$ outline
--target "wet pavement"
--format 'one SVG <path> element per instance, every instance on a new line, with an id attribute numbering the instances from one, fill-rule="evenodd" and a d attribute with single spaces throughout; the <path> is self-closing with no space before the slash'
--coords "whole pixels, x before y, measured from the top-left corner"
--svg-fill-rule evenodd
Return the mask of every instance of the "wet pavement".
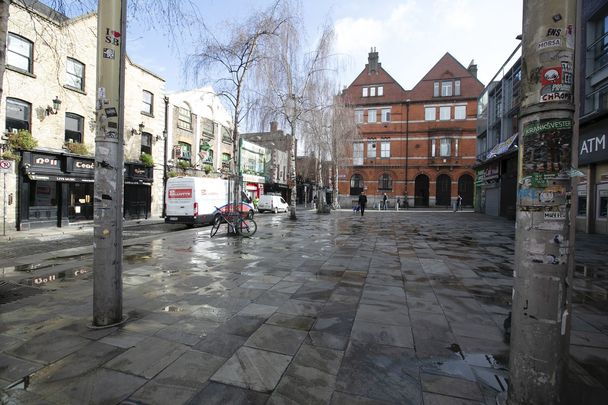
<path id="1" fill-rule="evenodd" d="M 117 328 L 91 329 L 92 301 L 91 246 L 82 246 L 4 259 L 1 286 L 10 298 L 0 302 L 0 383 L 3 402 L 19 404 L 182 404 L 266 403 L 271 404 L 493 404 L 508 385 L 508 347 L 502 325 L 510 309 L 514 246 L 514 222 L 473 213 L 444 211 L 368 212 L 362 217 L 345 210 L 326 215 L 300 210 L 296 222 L 283 215 L 257 215 L 258 231 L 252 239 L 237 239 L 221 233 L 209 239 L 209 227 L 134 238 L 124 243 L 123 308 L 129 320 Z M 571 346 L 570 395 L 580 403 L 603 403 L 608 394 L 608 265 L 606 259 L 607 236 L 578 234 Z"/>

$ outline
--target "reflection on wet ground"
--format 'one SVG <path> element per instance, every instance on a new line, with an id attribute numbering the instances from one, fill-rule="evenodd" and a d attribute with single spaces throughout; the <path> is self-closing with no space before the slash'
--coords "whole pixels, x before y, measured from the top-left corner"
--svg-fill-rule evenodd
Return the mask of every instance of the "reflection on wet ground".
<path id="1" fill-rule="evenodd" d="M 207 226 L 125 246 L 123 264 L 124 306 L 131 318 L 126 325 L 95 339 L 121 350 L 104 366 L 106 371 L 142 379 L 120 398 L 145 402 L 158 393 L 159 385 L 175 403 L 178 396 L 200 403 L 238 398 L 236 392 L 258 398 L 274 397 L 277 402 L 350 403 L 356 400 L 423 403 L 465 401 L 490 404 L 498 393 L 507 390 L 509 346 L 504 337 L 504 321 L 510 311 L 514 246 L 514 222 L 476 214 L 371 212 L 363 217 L 347 212 L 335 212 L 326 216 L 303 211 L 296 222 L 283 215 L 259 215 L 257 234 L 249 240 L 219 234 L 210 240 Z M 605 247 L 608 239 L 598 235 L 599 240 L 583 237 L 577 248 L 577 266 L 574 278 L 572 341 L 572 361 L 580 387 L 592 384 L 588 392 L 604 392 L 608 374 L 608 331 Z M 28 322 L 43 322 L 41 329 L 53 329 L 40 319 L 51 310 L 63 311 L 66 303 L 90 299 L 90 255 L 73 256 L 61 263 L 59 255 L 41 263 L 19 264 L 33 274 L 59 265 L 72 266 L 61 270 L 88 269 L 73 283 L 55 283 L 53 292 L 25 300 L 0 308 L 6 321 L 0 340 L 20 336 L 6 355 L 37 360 L 40 354 L 18 344 L 30 338 Z M 199 359 L 197 366 L 216 364 L 200 380 L 181 387 L 186 378 L 170 364 L 185 364 L 190 359 Z M 60 395 L 43 379 L 27 372 L 38 392 L 53 392 L 54 400 L 71 404 L 70 389 Z M 154 363 L 164 365 L 153 373 L 143 369 L 143 352 L 155 356 Z M 68 324 L 83 316 L 82 309 L 70 307 Z"/>

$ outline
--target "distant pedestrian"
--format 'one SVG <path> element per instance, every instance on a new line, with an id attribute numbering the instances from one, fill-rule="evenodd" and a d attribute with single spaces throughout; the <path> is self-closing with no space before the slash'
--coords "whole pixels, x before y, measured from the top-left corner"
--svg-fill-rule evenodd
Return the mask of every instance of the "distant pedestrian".
<path id="1" fill-rule="evenodd" d="M 396 204 L 396 209 L 398 212 L 400 205 L 401 201 L 400 197 L 397 197 Z"/>
<path id="2" fill-rule="evenodd" d="M 457 202 L 458 208 L 461 212 L 462 210 L 462 198 L 460 194 L 458 194 L 457 197 Z"/>
<path id="3" fill-rule="evenodd" d="M 362 216 L 364 215 L 365 207 L 367 202 L 367 198 L 364 191 L 363 190 L 359 196 L 358 201 L 360 209 L 361 215 Z"/>
<path id="4" fill-rule="evenodd" d="M 386 210 L 387 208 L 387 204 L 388 198 L 386 193 L 384 193 L 383 198 L 383 209 Z"/>
<path id="5" fill-rule="evenodd" d="M 317 198 L 316 194 L 313 198 L 313 206 L 316 210 L 317 206 Z"/>

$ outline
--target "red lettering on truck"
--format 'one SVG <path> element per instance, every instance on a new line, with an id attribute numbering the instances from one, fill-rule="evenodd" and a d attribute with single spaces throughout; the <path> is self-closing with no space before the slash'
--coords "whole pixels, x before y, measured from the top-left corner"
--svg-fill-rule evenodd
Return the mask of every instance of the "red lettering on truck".
<path id="1" fill-rule="evenodd" d="M 168 197 L 170 198 L 183 199 L 188 198 L 192 198 L 192 189 L 169 189 L 168 193 Z"/>

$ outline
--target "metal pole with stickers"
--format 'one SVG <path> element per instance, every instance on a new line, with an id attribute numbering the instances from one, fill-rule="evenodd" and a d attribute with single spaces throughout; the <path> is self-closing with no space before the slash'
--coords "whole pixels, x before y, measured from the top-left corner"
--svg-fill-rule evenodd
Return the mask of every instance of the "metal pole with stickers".
<path id="1" fill-rule="evenodd" d="M 571 296 L 574 237 L 571 227 L 571 200 L 572 180 L 578 171 L 573 168 L 574 100 L 574 66 L 576 7 L 576 0 L 528 0 L 523 2 L 523 34 L 522 45 L 521 106 L 519 116 L 519 146 L 514 288 L 511 320 L 509 404 L 552 404 L 563 403 L 562 392 L 566 376 L 571 316 Z"/>
<path id="2" fill-rule="evenodd" d="M 99 0 L 98 5 L 97 83 L 96 92 L 95 184 L 94 189 L 94 232 L 93 236 L 94 250 L 93 266 L 94 274 L 93 307 L 93 320 L 92 327 L 108 327 L 124 322 L 122 307 L 122 245 L 123 207 L 124 129 L 124 93 L 126 13 L 126 0 Z"/>

